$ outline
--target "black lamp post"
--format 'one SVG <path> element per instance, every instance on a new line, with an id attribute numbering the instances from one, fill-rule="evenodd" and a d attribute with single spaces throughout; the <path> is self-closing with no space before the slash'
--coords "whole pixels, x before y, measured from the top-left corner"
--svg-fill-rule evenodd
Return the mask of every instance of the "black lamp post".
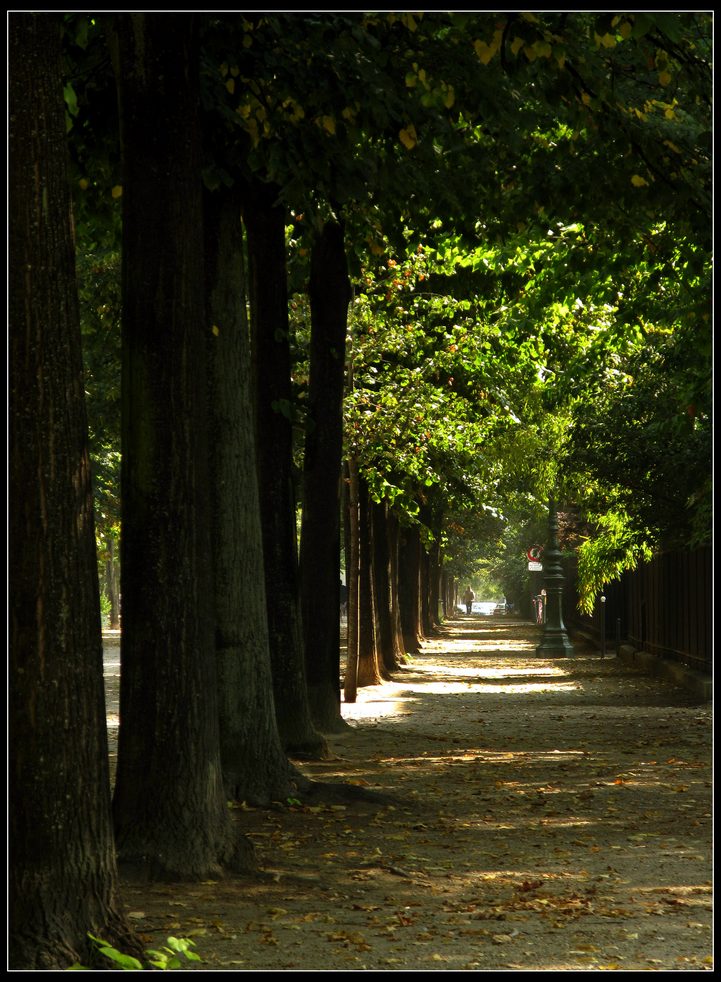
<path id="1" fill-rule="evenodd" d="M 552 496 L 549 500 L 549 533 L 548 546 L 544 553 L 544 578 L 546 593 L 546 618 L 541 642 L 536 649 L 536 655 L 547 657 L 571 657 L 574 653 L 573 645 L 569 639 L 563 622 L 562 609 L 562 598 L 564 577 L 560 561 L 561 555 L 557 539 L 558 525 L 557 514 L 554 500 Z"/>

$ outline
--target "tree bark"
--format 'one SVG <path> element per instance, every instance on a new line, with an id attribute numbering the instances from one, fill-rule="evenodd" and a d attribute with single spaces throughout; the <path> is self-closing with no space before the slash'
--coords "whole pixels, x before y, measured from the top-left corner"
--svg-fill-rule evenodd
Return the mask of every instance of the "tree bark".
<path id="1" fill-rule="evenodd" d="M 113 537 L 109 535 L 108 542 L 108 557 L 106 561 L 106 586 L 108 598 L 110 602 L 109 623 L 110 629 L 115 630 L 119 629 L 120 625 L 120 602 L 118 580 L 119 582 L 118 567 L 115 546 L 115 541 Z"/>
<path id="2" fill-rule="evenodd" d="M 421 564 L 421 542 L 417 526 L 410 526 L 401 530 L 399 554 L 399 596 L 401 620 L 405 652 L 418 653 L 423 637 L 421 626 L 420 588 Z"/>
<path id="3" fill-rule="evenodd" d="M 392 625 L 394 657 L 396 662 L 401 665 L 407 660 L 402 631 L 399 592 L 399 565 L 400 527 L 398 519 L 392 508 L 387 508 L 387 530 L 389 546 L 391 610 L 391 621 Z"/>
<path id="4" fill-rule="evenodd" d="M 363 477 L 359 475 L 358 484 L 359 518 L 358 523 L 359 631 L 358 654 L 358 676 L 357 683 L 359 687 L 379 684 L 383 681 L 380 667 L 378 643 L 377 604 L 374 587 L 371 512 L 371 501 L 367 483 Z"/>
<path id="5" fill-rule="evenodd" d="M 123 628 L 117 777 L 113 805 L 119 858 L 142 865 L 152 878 L 195 879 L 217 874 L 223 866 L 246 868 L 252 864 L 248 843 L 234 835 L 225 797 L 219 749 L 217 681 L 214 651 L 210 541 L 205 346 L 205 276 L 203 252 L 197 39 L 192 15 L 120 14 L 118 79 L 123 167 L 122 557 L 121 566 Z"/>
<path id="6" fill-rule="evenodd" d="M 440 624 L 439 611 L 441 600 L 441 581 L 442 561 L 441 548 L 440 544 L 442 535 L 443 517 L 442 508 L 437 501 L 426 505 L 422 510 L 422 520 L 431 533 L 432 537 L 429 547 L 425 551 L 427 558 L 425 566 L 426 570 L 426 581 L 425 594 L 427 598 L 427 628 L 425 632 L 427 636 L 435 634 Z"/>
<path id="7" fill-rule="evenodd" d="M 310 277 L 311 332 L 308 407 L 305 439 L 300 560 L 302 615 L 306 672 L 311 710 L 315 723 L 321 731 L 331 732 L 346 729 L 340 710 L 340 494 L 343 433 L 343 402 L 345 375 L 345 346 L 348 306 L 351 294 L 345 252 L 343 226 L 334 221 L 326 223 L 312 250 Z"/>
<path id="8" fill-rule="evenodd" d="M 358 672 L 359 612 L 359 564 L 358 463 L 356 458 L 352 456 L 348 458 L 348 533 L 347 554 L 348 558 L 346 575 L 348 587 L 347 618 L 347 656 L 344 683 L 344 698 L 347 703 L 354 703 L 357 698 Z"/>
<path id="9" fill-rule="evenodd" d="M 46 13 L 9 13 L 10 103 L 10 245 L 9 306 L 10 448 L 9 579 L 10 583 L 9 818 L 9 966 L 11 970 L 60 969 L 91 958 L 88 930 L 137 955 L 139 945 L 120 912 L 116 895 L 117 874 L 111 819 L 98 578 L 67 159 L 61 59 L 61 17 Z"/>
<path id="10" fill-rule="evenodd" d="M 448 620 L 452 615 L 452 606 L 453 580 L 451 576 L 444 567 L 442 567 L 440 581 L 440 586 L 442 609 L 442 615 L 444 620 Z"/>
<path id="11" fill-rule="evenodd" d="M 426 549 L 421 546 L 420 561 L 420 600 L 421 622 L 421 629 L 423 637 L 428 638 L 432 633 L 432 629 L 430 602 L 431 582 L 430 556 Z"/>
<path id="12" fill-rule="evenodd" d="M 390 547 L 388 531 L 387 506 L 384 502 L 372 502 L 371 507 L 373 558 L 373 572 L 377 610 L 379 661 L 383 678 L 391 678 L 391 672 L 400 668 L 395 642 L 391 589 L 391 574 Z"/>
<path id="13" fill-rule="evenodd" d="M 246 314 L 242 232 L 240 202 L 237 192 L 227 190 L 205 194 L 204 216 L 208 306 L 208 344 L 211 495 L 211 539 L 214 573 L 215 648 L 217 665 L 221 759 L 226 796 L 231 800 L 263 804 L 284 799 L 295 790 L 294 771 L 283 750 L 276 721 L 271 670 L 256 459 L 249 330 Z"/>
<path id="14" fill-rule="evenodd" d="M 435 538 L 429 553 L 429 611 L 430 633 L 435 633 L 440 625 L 439 612 L 441 601 L 441 552 L 438 537 Z"/>
<path id="15" fill-rule="evenodd" d="M 291 366 L 289 335 L 284 207 L 276 203 L 278 187 L 255 182 L 245 190 L 243 212 L 248 238 L 252 335 L 256 393 L 256 426 L 265 577 L 272 673 L 277 719 L 284 748 L 289 754 L 318 757 L 328 753 L 325 741 L 312 722 L 307 689 L 300 605 L 295 502 L 292 467 L 293 457 Z"/>

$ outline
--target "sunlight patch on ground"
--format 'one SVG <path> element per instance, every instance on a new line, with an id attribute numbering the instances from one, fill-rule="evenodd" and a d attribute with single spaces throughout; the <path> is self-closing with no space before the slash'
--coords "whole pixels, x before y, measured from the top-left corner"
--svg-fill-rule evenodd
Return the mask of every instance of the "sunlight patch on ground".
<path id="1" fill-rule="evenodd" d="M 495 636 L 491 636 L 486 639 L 473 639 L 469 638 L 445 639 L 438 641 L 424 642 L 421 650 L 422 654 L 431 653 L 435 651 L 446 653 L 450 655 L 459 654 L 484 654 L 490 652 L 518 652 L 535 650 L 537 644 L 532 641 L 523 641 L 516 638 L 504 639 Z"/>
<path id="2" fill-rule="evenodd" d="M 548 759 L 557 764 L 565 758 L 577 755 L 585 756 L 583 751 L 545 751 L 538 754 L 532 754 L 527 751 L 493 751 L 482 749 L 466 752 L 449 749 L 448 753 L 414 755 L 406 757 L 396 755 L 376 759 L 380 763 L 389 765 L 408 764 L 417 765 L 422 763 L 431 765 L 467 763 L 492 764 L 514 764 L 526 767 Z M 540 790 L 536 783 L 525 783 L 505 780 L 499 783 L 509 790 L 523 787 L 525 794 L 527 789 Z M 552 789 L 546 784 L 542 790 L 547 791 Z M 563 790 L 554 786 L 553 791 Z"/>
<path id="3" fill-rule="evenodd" d="M 565 871 L 557 873 L 542 871 L 537 868 L 531 869 L 526 869 L 500 869 L 479 871 L 473 874 L 474 877 L 485 881 L 503 880 L 511 884 L 531 880 L 549 882 L 578 881 L 587 881 L 588 873 L 581 871 L 577 872 Z"/>
<path id="4" fill-rule="evenodd" d="M 491 668 L 474 666 L 470 667 L 435 665 L 436 664 L 412 666 L 411 671 L 426 674 L 439 675 L 462 676 L 485 679 L 497 679 L 531 675 L 554 676 L 560 677 L 568 675 L 567 671 L 555 665 L 522 664 L 519 668 L 507 665 Z"/>
<path id="5" fill-rule="evenodd" d="M 426 682 L 418 686 L 411 685 L 406 687 L 411 691 L 442 694 L 473 693 L 486 693 L 527 694 L 535 692 L 556 692 L 576 690 L 582 688 L 578 683 L 570 682 L 527 683 L 489 684 L 477 684 L 460 682 L 456 683 L 446 682 Z"/>
<path id="6" fill-rule="evenodd" d="M 569 760 L 583 759 L 589 756 L 587 751 L 575 749 L 531 751 L 527 750 L 513 751 L 495 751 L 484 748 L 454 754 L 454 760 L 471 760 L 486 763 L 496 763 L 500 764 L 513 763 L 526 767 L 548 762 L 555 766 L 561 765 Z"/>
<path id="7" fill-rule="evenodd" d="M 565 670 L 555 665 L 523 665 L 519 667 L 501 666 L 492 668 L 462 667 L 434 665 L 415 665 L 408 671 L 425 677 L 415 685 L 411 680 L 403 682 L 385 682 L 380 685 L 360 687 L 355 703 L 341 702 L 342 716 L 347 719 L 367 719 L 389 717 L 409 712 L 409 707 L 404 705 L 414 700 L 413 694 L 495 694 L 504 693 L 514 695 L 548 692 L 565 692 L 581 690 L 582 686 L 575 682 L 561 680 L 569 674 Z M 428 676 L 460 678 L 468 681 L 437 681 L 425 680 Z M 529 676 L 553 677 L 547 681 L 511 681 Z M 473 682 L 474 678 L 486 681 Z"/>
<path id="8" fill-rule="evenodd" d="M 644 900 L 653 899 L 653 895 L 658 894 L 669 895 L 673 897 L 682 898 L 683 906 L 696 906 L 707 908 L 709 898 L 712 891 L 710 881 L 705 883 L 661 885 L 653 886 L 637 886 L 637 890 Z"/>
<path id="9" fill-rule="evenodd" d="M 411 709 L 403 704 L 415 702 L 414 698 L 403 698 L 390 693 L 383 697 L 363 699 L 360 694 L 356 702 L 350 703 L 343 701 L 341 705 L 341 713 L 343 718 L 347 720 L 361 720 L 389 718 L 410 713 Z"/>

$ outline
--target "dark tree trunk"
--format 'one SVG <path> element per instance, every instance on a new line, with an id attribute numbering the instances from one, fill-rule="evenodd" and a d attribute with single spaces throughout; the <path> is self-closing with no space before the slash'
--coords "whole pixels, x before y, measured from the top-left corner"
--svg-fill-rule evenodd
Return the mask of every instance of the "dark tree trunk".
<path id="1" fill-rule="evenodd" d="M 441 600 L 441 553 L 438 538 L 437 536 L 431 547 L 429 554 L 429 587 L 428 591 L 429 599 L 429 620 L 431 633 L 435 633 L 440 624 L 439 611 Z"/>
<path id="2" fill-rule="evenodd" d="M 223 785 L 219 745 L 217 685 L 213 633 L 213 593 L 208 510 L 209 500 L 205 349 L 205 276 L 203 252 L 197 48 L 194 17 L 186 15 L 128 14 L 119 16 L 119 91 L 124 178 L 123 183 L 122 545 L 121 568 L 123 626 L 117 778 L 113 805 L 119 858 L 144 865 L 152 878 L 206 878 L 225 864 L 239 869 L 250 863 L 247 843 L 234 837 Z"/>
<path id="3" fill-rule="evenodd" d="M 98 578 L 66 147 L 61 58 L 61 19 L 54 14 L 9 13 L 10 103 L 10 250 L 9 303 L 10 449 L 9 580 L 10 584 L 9 817 L 9 966 L 11 970 L 62 969 L 79 959 L 89 964 L 88 930 L 136 954 L 138 945 L 120 914 L 116 898 L 117 875 L 111 819 Z"/>
<path id="4" fill-rule="evenodd" d="M 347 572 L 348 595 L 347 608 L 347 657 L 344 684 L 344 698 L 347 703 L 354 703 L 357 699 L 359 639 L 359 508 L 358 463 L 356 458 L 352 456 L 348 460 L 348 511 Z"/>
<path id="5" fill-rule="evenodd" d="M 382 683 L 378 646 L 378 629 L 376 615 L 376 599 L 374 587 L 371 511 L 371 501 L 367 484 L 363 477 L 359 475 L 358 486 L 359 515 L 358 526 L 358 559 L 359 595 L 358 600 L 359 620 L 358 665 L 358 687 Z"/>
<path id="6" fill-rule="evenodd" d="M 306 671 L 311 709 L 314 721 L 321 731 L 337 731 L 347 728 L 340 714 L 340 491 L 343 431 L 343 401 L 345 374 L 345 343 L 350 292 L 342 226 L 335 222 L 327 222 L 313 247 L 310 275 L 311 331 L 308 406 L 305 442 L 300 559 L 302 613 Z"/>
<path id="7" fill-rule="evenodd" d="M 420 514 L 421 523 L 429 532 L 430 543 L 427 547 L 422 544 L 421 549 L 421 621 L 423 634 L 428 637 L 434 634 L 439 625 L 440 578 L 441 562 L 440 544 L 442 524 L 442 511 L 437 502 L 426 502 L 421 505 Z"/>
<path id="8" fill-rule="evenodd" d="M 401 530 L 399 554 L 399 595 L 401 619 L 405 652 L 418 653 L 423 638 L 421 627 L 420 588 L 421 580 L 421 555 L 422 547 L 417 526 L 411 526 Z"/>
<path id="9" fill-rule="evenodd" d="M 267 804 L 272 800 L 283 800 L 294 791 L 293 771 L 282 748 L 276 720 L 271 671 L 256 460 L 249 330 L 246 316 L 242 229 L 239 196 L 230 190 L 205 194 L 205 251 L 208 304 L 208 343 L 211 498 L 211 540 L 214 569 L 215 650 L 217 663 L 221 757 L 226 794 L 229 799 Z"/>
<path id="10" fill-rule="evenodd" d="M 373 557 L 372 563 L 377 604 L 378 642 L 381 674 L 388 679 L 392 671 L 397 670 L 400 666 L 395 645 L 394 625 L 392 616 L 390 548 L 388 532 L 387 507 L 384 502 L 378 503 L 373 502 L 371 506 Z"/>
<path id="11" fill-rule="evenodd" d="M 427 625 L 426 636 L 435 634 L 440 624 L 439 612 L 441 603 L 441 549 L 436 537 L 426 553 L 426 585 L 424 593 L 427 598 Z"/>
<path id="12" fill-rule="evenodd" d="M 392 627 L 394 659 L 399 665 L 407 661 L 402 629 L 399 593 L 399 566 L 400 526 L 397 517 L 391 508 L 387 508 L 387 529 L 389 548 L 390 582 L 391 622 Z"/>
<path id="13" fill-rule="evenodd" d="M 430 604 L 431 580 L 430 557 L 426 549 L 422 547 L 421 550 L 420 573 L 420 593 L 421 615 L 421 625 L 422 635 L 426 638 L 430 636 L 433 630 L 432 626 Z"/>
<path id="14" fill-rule="evenodd" d="M 452 577 L 445 568 L 442 568 L 440 580 L 440 586 L 442 609 L 442 615 L 444 620 L 448 620 L 451 616 L 453 610 L 451 602 L 453 587 L 453 581 Z"/>
<path id="15" fill-rule="evenodd" d="M 458 605 L 457 594 L 458 590 L 455 576 L 450 573 L 447 574 L 446 597 L 446 611 L 448 619 L 457 617 L 457 603 Z"/>
<path id="16" fill-rule="evenodd" d="M 256 393 L 258 469 L 270 651 L 276 712 L 281 738 L 286 751 L 294 755 L 321 756 L 327 752 L 325 741 L 312 723 L 306 682 L 300 605 L 295 502 L 292 467 L 293 448 L 291 370 L 289 333 L 285 234 L 285 209 L 276 202 L 278 191 L 276 187 L 256 182 L 245 190 L 244 219 L 248 235 L 251 314 Z"/>

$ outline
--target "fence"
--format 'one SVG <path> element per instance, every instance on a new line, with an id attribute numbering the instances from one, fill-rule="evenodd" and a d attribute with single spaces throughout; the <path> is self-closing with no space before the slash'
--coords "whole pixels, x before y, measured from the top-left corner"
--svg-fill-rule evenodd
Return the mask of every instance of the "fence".
<path id="1" fill-rule="evenodd" d="M 712 571 L 710 546 L 687 552 L 668 552 L 658 555 L 651 561 L 623 574 L 621 579 L 605 585 L 605 603 L 597 602 L 593 615 L 580 615 L 577 606 L 577 575 L 574 557 L 565 561 L 564 620 L 569 629 L 590 634 L 599 645 L 604 630 L 607 648 L 612 648 L 619 640 L 663 658 L 679 661 L 699 671 L 711 674 L 712 667 Z"/>

